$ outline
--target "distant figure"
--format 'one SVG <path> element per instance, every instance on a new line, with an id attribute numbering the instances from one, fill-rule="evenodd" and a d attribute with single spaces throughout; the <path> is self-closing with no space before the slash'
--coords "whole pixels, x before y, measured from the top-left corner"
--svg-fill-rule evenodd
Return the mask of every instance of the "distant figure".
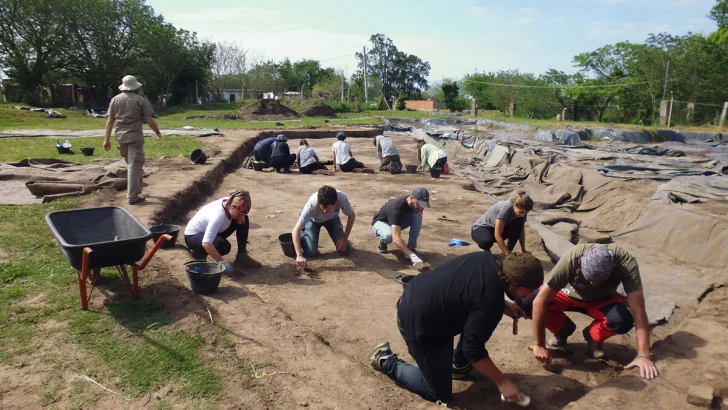
<path id="1" fill-rule="evenodd" d="M 271 148 L 272 144 L 276 141 L 276 137 L 270 137 L 257 142 L 254 148 L 254 158 L 256 161 L 264 163 L 264 167 L 269 167 L 269 161 L 271 152 Z"/>
<path id="2" fill-rule="evenodd" d="M 447 154 L 432 144 L 427 144 L 424 140 L 420 139 L 417 144 L 418 154 L 418 159 L 420 163 L 419 171 L 423 171 L 427 165 L 430 168 L 438 168 L 444 171 L 447 160 Z"/>
<path id="3" fill-rule="evenodd" d="M 393 173 L 400 173 L 402 169 L 402 165 L 400 157 L 400 154 L 391 138 L 383 135 L 378 135 L 374 140 L 374 144 L 377 148 L 377 153 L 380 160 L 379 171 L 387 171 Z"/>
<path id="4" fill-rule="evenodd" d="M 519 191 L 517 197 L 510 200 L 498 201 L 493 205 L 477 220 L 472 228 L 471 237 L 482 250 L 489 252 L 494 243 L 498 243 L 503 253 L 507 256 L 512 252 L 515 247 L 516 243 L 520 241 L 522 252 L 526 252 L 525 229 L 524 229 L 528 213 L 533 209 L 533 200 L 523 191 Z"/>
<path id="5" fill-rule="evenodd" d="M 116 121 L 115 136 L 119 146 L 120 152 L 127 164 L 127 198 L 130 205 L 141 203 L 145 201 L 145 197 L 141 195 L 143 184 L 143 168 L 145 161 L 143 125 L 144 119 L 156 134 L 158 140 L 162 140 L 162 136 L 157 125 L 152 116 L 153 110 L 148 100 L 134 92 L 142 86 L 134 76 L 128 75 L 122 79 L 122 84 L 119 88 L 122 93 L 112 98 L 109 107 L 105 133 L 104 150 L 109 151 L 111 147 L 110 139 L 112 128 Z"/>
<path id="6" fill-rule="evenodd" d="M 290 154 L 290 150 L 287 141 L 287 137 L 281 133 L 273 143 L 271 147 L 271 152 L 269 161 L 269 165 L 274 168 L 275 168 L 276 172 L 281 172 L 282 168 L 284 173 L 290 173 L 290 167 L 296 162 L 296 154 Z"/>
<path id="7" fill-rule="evenodd" d="M 342 172 L 358 172 L 373 173 L 373 170 L 369 169 L 362 163 L 356 160 L 353 156 L 350 145 L 345 141 L 346 137 L 343 132 L 338 132 L 337 137 L 338 141 L 333 144 L 332 149 L 334 156 L 334 171 L 335 173 L 337 164 Z"/>
<path id="8" fill-rule="evenodd" d="M 319 158 L 314 149 L 310 147 L 306 139 L 302 139 L 300 142 L 300 146 L 297 155 L 299 170 L 302 174 L 319 174 L 323 173 L 325 174 L 328 169 L 325 165 L 321 164 Z"/>

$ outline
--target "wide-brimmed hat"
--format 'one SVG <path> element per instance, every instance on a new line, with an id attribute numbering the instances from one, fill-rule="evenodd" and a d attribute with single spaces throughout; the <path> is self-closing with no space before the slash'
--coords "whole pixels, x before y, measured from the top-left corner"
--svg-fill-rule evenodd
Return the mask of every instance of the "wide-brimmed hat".
<path id="1" fill-rule="evenodd" d="M 135 77 L 131 75 L 128 75 L 122 78 L 122 83 L 123 84 L 118 87 L 121 91 L 133 91 L 138 89 L 143 86 L 142 85 Z"/>

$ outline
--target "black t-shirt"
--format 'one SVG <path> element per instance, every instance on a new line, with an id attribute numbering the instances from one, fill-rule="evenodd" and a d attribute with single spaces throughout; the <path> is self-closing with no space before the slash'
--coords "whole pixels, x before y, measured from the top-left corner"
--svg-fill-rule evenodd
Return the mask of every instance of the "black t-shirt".
<path id="1" fill-rule="evenodd" d="M 408 221 L 413 211 L 407 202 L 407 198 L 411 195 L 404 195 L 390 200 L 379 208 L 375 214 L 371 225 L 378 221 L 382 221 L 389 224 L 390 226 L 395 225 L 401 226 Z"/>
<path id="2" fill-rule="evenodd" d="M 398 315 L 405 338 L 426 347 L 438 348 L 452 345 L 454 336 L 460 334 L 463 341 L 464 354 L 470 363 L 474 363 L 488 356 L 485 344 L 490 338 L 503 316 L 505 305 L 504 289 L 499 276 L 495 257 L 491 253 L 477 252 L 454 258 L 433 270 L 424 272 L 415 277 L 407 284 L 398 306 Z"/>
<path id="3" fill-rule="evenodd" d="M 271 152 L 271 157 L 282 156 L 286 156 L 290 155 L 290 152 L 288 144 L 286 142 L 276 141 Z"/>

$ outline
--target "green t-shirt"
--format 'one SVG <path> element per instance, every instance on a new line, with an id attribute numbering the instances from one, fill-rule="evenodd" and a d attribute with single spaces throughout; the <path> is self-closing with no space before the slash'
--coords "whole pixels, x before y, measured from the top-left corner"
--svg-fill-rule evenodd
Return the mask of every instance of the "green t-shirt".
<path id="1" fill-rule="evenodd" d="M 572 298 L 587 302 L 603 300 L 615 293 L 621 282 L 627 294 L 642 290 L 642 286 L 638 264 L 635 258 L 623 248 L 615 244 L 606 245 L 614 255 L 615 261 L 615 269 L 607 280 L 594 286 L 580 274 L 580 261 L 583 254 L 595 244 L 582 244 L 574 247 L 561 257 L 558 263 L 551 271 L 545 282 L 554 290 L 561 290 Z"/>

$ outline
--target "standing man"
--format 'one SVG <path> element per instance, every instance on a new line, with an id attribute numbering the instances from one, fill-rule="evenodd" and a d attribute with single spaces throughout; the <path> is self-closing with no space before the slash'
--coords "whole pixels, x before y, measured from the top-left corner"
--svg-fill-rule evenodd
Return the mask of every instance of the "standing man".
<path id="1" fill-rule="evenodd" d="M 156 134 L 157 139 L 161 140 L 162 136 L 157 125 L 152 116 L 153 110 L 148 100 L 134 92 L 142 86 L 134 76 L 128 75 L 122 79 L 122 85 L 118 88 L 123 92 L 111 99 L 108 111 L 109 115 L 106 123 L 104 149 L 109 152 L 111 145 L 110 139 L 112 127 L 116 121 L 115 135 L 122 156 L 126 161 L 128 169 L 127 183 L 128 183 L 127 193 L 128 203 L 132 205 L 144 202 L 145 198 L 141 194 L 143 183 L 143 166 L 145 162 L 143 125 L 144 119 Z"/>
<path id="2" fill-rule="evenodd" d="M 400 154 L 391 138 L 383 135 L 378 135 L 373 142 L 377 149 L 377 153 L 380 161 L 379 171 L 388 171 L 394 174 L 400 173 L 402 169 L 402 165 L 400 157 Z"/>
<path id="3" fill-rule="evenodd" d="M 293 241 L 296 253 L 298 266 L 307 267 L 307 257 L 314 257 L 320 254 L 318 250 L 319 236 L 321 227 L 325 227 L 336 247 L 336 251 L 341 255 L 348 255 L 352 249 L 348 241 L 356 216 L 352 206 L 346 195 L 333 187 L 324 185 L 316 193 L 312 194 L 302 211 L 298 221 L 292 230 Z M 346 228 L 344 230 L 339 214 L 339 209 L 348 217 Z M 305 229 L 303 236 L 300 232 Z"/>
<path id="4" fill-rule="evenodd" d="M 637 342 L 637 356 L 626 368 L 639 367 L 641 376 L 651 380 L 659 375 L 650 353 L 650 331 L 645 309 L 645 301 L 637 260 L 620 246 L 615 244 L 606 245 L 582 244 L 574 247 L 564 255 L 550 273 L 544 285 L 524 302 L 524 310 L 531 315 L 529 301 L 532 301 L 535 340 L 534 353 L 537 360 L 546 363 L 550 361 L 551 349 L 566 349 L 567 339 L 576 329 L 574 322 L 565 315 L 564 311 L 574 311 L 589 315 L 595 320 L 582 332 L 587 346 L 587 355 L 598 360 L 604 357 L 602 343 L 616 334 L 624 334 L 636 326 Z M 627 304 L 616 291 L 621 283 L 627 295 Z M 555 336 L 545 345 L 545 327 Z"/>
<path id="5" fill-rule="evenodd" d="M 449 402 L 452 395 L 452 379 L 464 377 L 474 367 L 494 383 L 507 402 L 519 402 L 524 399 L 517 387 L 494 364 L 485 347 L 504 314 L 514 318 L 522 317 L 524 313 L 518 306 L 505 300 L 504 293 L 514 300 L 537 289 L 543 282 L 543 269 L 539 260 L 530 254 L 514 254 L 504 260 L 500 267 L 494 255 L 484 252 L 477 252 L 456 257 L 433 270 L 421 273 L 408 283 L 397 305 L 397 322 L 399 330 L 417 367 L 406 363 L 393 353 L 388 342 L 378 345 L 370 356 L 370 364 L 401 384 L 407 389 L 418 394 L 427 400 Z M 453 337 L 460 335 L 456 348 L 453 353 Z"/>
<path id="6" fill-rule="evenodd" d="M 428 189 L 420 187 L 414 189 L 411 195 L 404 195 L 390 200 L 378 209 L 372 221 L 373 232 L 379 238 L 378 253 L 388 253 L 387 245 L 393 242 L 412 262 L 416 269 L 421 270 L 424 266 L 424 261 L 415 254 L 417 242 L 422 226 L 423 212 L 425 208 L 430 208 Z M 402 230 L 410 229 L 408 242 L 406 247 L 401 237 Z"/>

